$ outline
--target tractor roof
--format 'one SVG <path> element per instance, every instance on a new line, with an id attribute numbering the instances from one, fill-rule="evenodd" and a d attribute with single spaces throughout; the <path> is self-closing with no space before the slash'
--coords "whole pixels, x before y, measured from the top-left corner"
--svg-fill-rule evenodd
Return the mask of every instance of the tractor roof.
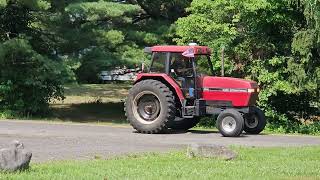
<path id="1" fill-rule="evenodd" d="M 171 52 L 182 53 L 190 49 L 191 47 L 193 50 L 194 54 L 211 54 L 211 51 L 209 47 L 205 46 L 153 46 L 152 48 L 151 46 L 151 51 L 154 52 Z"/>

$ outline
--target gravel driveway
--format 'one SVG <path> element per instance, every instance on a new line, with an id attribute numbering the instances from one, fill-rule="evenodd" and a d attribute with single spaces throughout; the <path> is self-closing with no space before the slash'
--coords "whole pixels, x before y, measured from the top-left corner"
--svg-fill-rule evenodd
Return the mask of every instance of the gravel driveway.
<path id="1" fill-rule="evenodd" d="M 156 151 L 167 151 L 171 149 L 184 148 L 187 144 L 197 143 L 227 145 L 256 146 L 295 146 L 320 145 L 320 137 L 304 136 L 265 135 L 244 135 L 238 138 L 228 138 L 222 137 L 218 132 L 194 131 L 166 134 L 155 134 L 153 135 L 136 133 L 130 126 L 114 126 L 85 124 L 63 123 L 50 123 L 38 121 L 4 120 L 0 120 L 0 149 L 13 140 L 19 140 L 23 142 L 28 149 L 32 150 L 33 154 L 33 161 L 40 162 L 51 160 L 70 159 L 91 159 L 97 156 L 107 157 L 115 155 L 141 152 Z"/>

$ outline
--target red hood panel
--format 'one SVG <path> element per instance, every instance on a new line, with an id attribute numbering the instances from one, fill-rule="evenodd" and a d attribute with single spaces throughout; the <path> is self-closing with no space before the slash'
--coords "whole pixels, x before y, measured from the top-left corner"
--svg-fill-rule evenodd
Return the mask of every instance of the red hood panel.
<path id="1" fill-rule="evenodd" d="M 201 78 L 199 86 L 203 87 L 202 98 L 208 101 L 220 101 L 229 102 L 235 107 L 244 107 L 251 106 L 255 105 L 258 95 L 258 91 L 252 92 L 248 92 L 247 89 L 253 89 L 258 88 L 257 82 L 242 79 L 226 77 L 214 77 L 206 76 Z"/>
<path id="2" fill-rule="evenodd" d="M 241 79 L 228 77 L 218 77 L 206 76 L 202 78 L 202 87 L 205 88 L 236 88 L 234 89 L 243 88 L 256 88 L 258 87 L 256 82 L 248 80 Z"/>

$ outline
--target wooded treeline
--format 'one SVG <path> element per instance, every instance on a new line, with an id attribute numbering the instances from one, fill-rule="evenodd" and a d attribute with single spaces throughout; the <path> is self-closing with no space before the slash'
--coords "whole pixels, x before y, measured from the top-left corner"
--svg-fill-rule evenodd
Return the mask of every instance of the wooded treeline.
<path id="1" fill-rule="evenodd" d="M 320 133 L 319 112 L 320 54 L 320 0 L 231 0 L 129 0 L 123 1 L 105 0 L 0 0 L 0 102 L 2 115 L 37 115 L 47 113 L 50 99 L 56 99 L 63 98 L 63 84 L 72 82 L 93 83 L 97 81 L 97 74 L 102 70 L 107 70 L 116 66 L 133 66 L 149 60 L 143 52 L 143 47 L 159 44 L 185 44 L 192 42 L 209 46 L 213 49 L 214 68 L 218 76 L 220 71 L 220 49 L 225 46 L 226 68 L 226 75 L 231 76 L 252 79 L 258 82 L 262 88 L 258 105 L 265 111 L 269 121 L 269 128 L 287 132 Z"/>

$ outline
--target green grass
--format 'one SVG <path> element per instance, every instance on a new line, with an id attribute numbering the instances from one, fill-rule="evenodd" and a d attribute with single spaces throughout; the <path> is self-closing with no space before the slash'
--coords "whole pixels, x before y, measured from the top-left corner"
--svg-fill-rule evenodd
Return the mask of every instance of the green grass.
<path id="1" fill-rule="evenodd" d="M 188 158 L 185 152 L 174 152 L 163 154 L 157 154 L 153 153 L 114 158 L 106 160 L 70 161 L 52 162 L 41 164 L 32 164 L 30 170 L 16 174 L 0 174 L 0 179 L 320 179 L 320 147 L 278 148 L 255 148 L 233 147 L 240 155 L 235 160 L 227 161 L 218 159 L 202 158 Z"/>

